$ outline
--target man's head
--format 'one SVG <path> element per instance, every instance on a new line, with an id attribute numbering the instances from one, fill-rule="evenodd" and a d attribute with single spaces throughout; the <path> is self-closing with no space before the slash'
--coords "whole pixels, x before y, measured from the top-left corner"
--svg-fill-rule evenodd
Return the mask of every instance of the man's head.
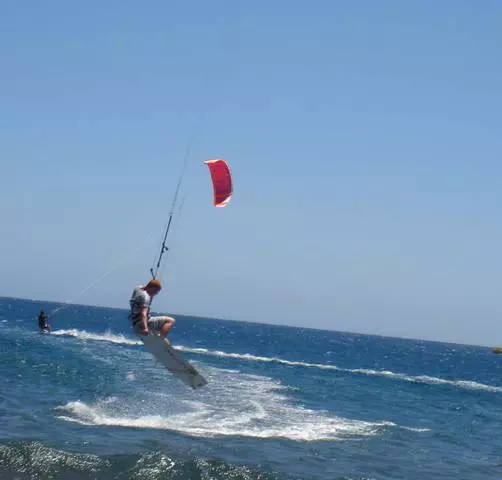
<path id="1" fill-rule="evenodd" d="M 154 278 L 149 281 L 145 287 L 145 290 L 150 296 L 154 296 L 159 293 L 162 287 L 160 280 Z"/>

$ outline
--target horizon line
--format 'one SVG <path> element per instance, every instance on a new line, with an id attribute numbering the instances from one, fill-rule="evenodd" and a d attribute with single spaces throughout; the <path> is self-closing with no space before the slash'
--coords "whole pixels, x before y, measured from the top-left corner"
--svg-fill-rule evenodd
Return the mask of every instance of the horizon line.
<path id="1" fill-rule="evenodd" d="M 266 322 L 239 320 L 221 317 L 209 317 L 184 313 L 171 313 L 171 315 L 176 316 L 188 317 L 205 320 L 216 320 L 259 325 L 268 325 L 276 327 L 293 328 L 326 332 L 332 332 L 344 334 L 364 336 L 374 336 L 388 339 L 418 341 L 451 345 L 470 346 L 480 348 L 495 348 L 495 346 L 470 344 L 456 342 L 435 340 L 409 337 L 403 337 L 379 334 L 371 333 L 364 333 L 340 330 L 331 330 L 323 328 L 289 325 L 278 324 Z M 33 299 L 22 297 L 12 297 L 0 295 L 0 299 L 7 299 L 27 301 L 34 303 L 50 303 L 54 304 L 80 307 L 103 308 L 117 310 L 128 311 L 128 308 L 119 307 L 73 303 L 48 300 Z"/>

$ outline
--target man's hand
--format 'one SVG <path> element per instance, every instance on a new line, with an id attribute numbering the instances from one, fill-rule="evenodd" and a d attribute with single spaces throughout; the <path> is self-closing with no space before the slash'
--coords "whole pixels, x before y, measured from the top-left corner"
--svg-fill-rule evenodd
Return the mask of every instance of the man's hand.
<path id="1" fill-rule="evenodd" d="M 148 336 L 149 332 L 147 326 L 143 325 L 139 333 L 140 333 L 141 336 Z"/>

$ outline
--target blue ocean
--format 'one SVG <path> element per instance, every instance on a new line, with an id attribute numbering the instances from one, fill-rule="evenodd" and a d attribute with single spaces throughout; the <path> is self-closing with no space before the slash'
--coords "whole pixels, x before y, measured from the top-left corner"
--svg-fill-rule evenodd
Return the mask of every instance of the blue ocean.
<path id="1" fill-rule="evenodd" d="M 502 479 L 502 356 L 494 355 L 489 348 L 183 316 L 178 316 L 170 341 L 207 377 L 208 385 L 194 391 L 157 363 L 130 331 L 126 310 L 81 306 L 67 306 L 51 319 L 53 334 L 40 334 L 36 318 L 41 308 L 50 313 L 58 304 L 0 297 L 0 479 L 29 479 L 268 479 L 418 479 Z"/>

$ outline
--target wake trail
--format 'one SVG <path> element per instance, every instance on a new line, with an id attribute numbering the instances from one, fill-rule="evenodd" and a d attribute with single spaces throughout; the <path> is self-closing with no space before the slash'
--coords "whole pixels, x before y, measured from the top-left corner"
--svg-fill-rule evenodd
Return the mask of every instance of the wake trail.
<path id="1" fill-rule="evenodd" d="M 348 369 L 332 364 L 321 364 L 287 360 L 277 357 L 265 357 L 246 353 L 240 354 L 202 348 L 193 348 L 180 345 L 173 345 L 177 349 L 189 353 L 214 357 L 234 359 L 242 361 L 279 364 L 293 367 L 308 368 L 375 377 L 382 377 L 412 383 L 432 385 L 444 385 L 465 390 L 490 392 L 495 393 L 502 393 L 502 387 L 495 386 L 467 380 L 451 380 L 425 375 L 412 375 L 386 370 L 378 370 L 363 368 Z M 89 341 L 102 341 L 120 345 L 135 346 L 143 345 L 141 341 L 131 339 L 121 334 L 116 334 L 109 332 L 98 334 L 75 329 L 52 331 L 52 335 L 73 337 L 79 340 Z"/>

